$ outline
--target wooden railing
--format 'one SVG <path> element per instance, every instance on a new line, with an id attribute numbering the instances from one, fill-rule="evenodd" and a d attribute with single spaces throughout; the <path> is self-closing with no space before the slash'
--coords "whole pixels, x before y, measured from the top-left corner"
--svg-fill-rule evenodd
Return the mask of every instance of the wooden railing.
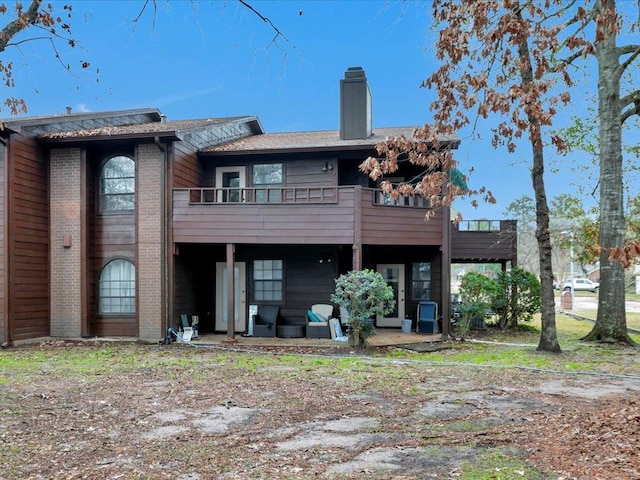
<path id="1" fill-rule="evenodd" d="M 239 188 L 231 187 L 219 188 L 212 187 L 208 188 L 189 188 L 189 203 L 197 205 L 210 204 L 296 204 L 330 204 L 338 202 L 337 187 L 251 187 Z"/>
<path id="2" fill-rule="evenodd" d="M 213 204 L 225 204 L 229 205 L 238 204 L 334 204 L 339 202 L 338 189 L 350 189 L 360 188 L 364 191 L 371 191 L 373 206 L 397 207 L 430 208 L 430 203 L 428 199 L 418 196 L 400 196 L 395 199 L 377 189 L 351 186 L 341 187 L 229 187 L 219 188 L 213 187 L 189 188 L 189 204 L 198 205 Z"/>
<path id="3" fill-rule="evenodd" d="M 461 221 L 458 225 L 458 231 L 463 232 L 497 232 L 501 230 L 501 220 L 469 220 L 467 221 Z"/>
<path id="4" fill-rule="evenodd" d="M 430 203 L 429 199 L 419 196 L 408 196 L 400 195 L 395 199 L 389 194 L 384 193 L 379 190 L 374 190 L 374 194 L 373 201 L 374 205 L 384 206 L 403 207 L 428 208 L 430 207 Z"/>

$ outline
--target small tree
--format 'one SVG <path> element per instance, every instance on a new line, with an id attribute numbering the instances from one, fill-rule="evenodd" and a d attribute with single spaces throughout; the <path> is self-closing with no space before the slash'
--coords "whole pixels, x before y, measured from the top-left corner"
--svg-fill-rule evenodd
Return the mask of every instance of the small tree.
<path id="1" fill-rule="evenodd" d="M 457 325 L 458 335 L 463 342 L 466 335 L 475 321 L 482 321 L 494 298 L 497 287 L 495 280 L 477 272 L 469 272 L 462 276 L 460 285 L 461 303 L 461 317 Z"/>
<path id="2" fill-rule="evenodd" d="M 365 321 L 375 315 L 383 315 L 392 311 L 395 306 L 394 292 L 379 273 L 369 270 L 358 271 L 354 270 L 340 276 L 336 281 L 336 291 L 331 297 L 331 301 L 344 308 L 348 311 L 351 324 L 351 331 L 356 346 L 365 345 L 368 337 L 373 334 L 372 325 Z"/>
<path id="3" fill-rule="evenodd" d="M 499 326 L 504 329 L 517 326 L 518 320 L 529 321 L 533 318 L 533 314 L 540 311 L 541 305 L 541 300 L 540 283 L 534 274 L 518 267 L 516 267 L 507 272 L 501 272 L 496 281 L 496 287 L 492 300 L 492 308 L 499 318 Z"/>

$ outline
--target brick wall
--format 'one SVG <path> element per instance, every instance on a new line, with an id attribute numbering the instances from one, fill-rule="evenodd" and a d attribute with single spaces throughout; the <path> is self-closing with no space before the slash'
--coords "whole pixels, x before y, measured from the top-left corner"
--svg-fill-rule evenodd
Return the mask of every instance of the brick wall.
<path id="1" fill-rule="evenodd" d="M 138 311 L 139 337 L 144 340 L 157 341 L 165 336 L 163 329 L 164 301 L 163 295 L 164 273 L 162 254 L 162 189 L 163 154 L 155 144 L 144 144 L 138 146 L 137 157 L 137 194 L 136 198 L 137 218 L 137 239 Z"/>
<path id="2" fill-rule="evenodd" d="M 51 288 L 50 296 L 51 322 L 51 335 L 59 337 L 79 337 L 81 333 L 82 311 L 82 248 L 81 233 L 83 204 L 81 182 L 81 150 L 77 148 L 51 150 L 50 158 L 50 230 Z M 72 239 L 70 247 L 63 246 L 65 237 Z"/>

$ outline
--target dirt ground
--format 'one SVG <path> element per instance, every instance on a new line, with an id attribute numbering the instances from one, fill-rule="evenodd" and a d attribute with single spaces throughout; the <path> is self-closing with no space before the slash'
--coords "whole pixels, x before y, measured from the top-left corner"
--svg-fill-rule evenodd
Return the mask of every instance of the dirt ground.
<path id="1" fill-rule="evenodd" d="M 599 375 L 469 366 L 440 366 L 422 360 L 379 358 L 379 350 L 360 357 L 347 354 L 338 357 L 316 348 L 300 358 L 294 348 L 281 352 L 244 353 L 233 350 L 198 348 L 177 344 L 158 346 L 130 345 L 73 345 L 53 341 L 45 345 L 17 347 L 0 353 L 0 479 L 310 479 L 451 479 L 469 475 L 469 468 L 480 468 L 477 478 L 510 479 L 640 479 L 640 375 Z M 638 364 L 637 356 L 629 355 L 625 361 Z"/>

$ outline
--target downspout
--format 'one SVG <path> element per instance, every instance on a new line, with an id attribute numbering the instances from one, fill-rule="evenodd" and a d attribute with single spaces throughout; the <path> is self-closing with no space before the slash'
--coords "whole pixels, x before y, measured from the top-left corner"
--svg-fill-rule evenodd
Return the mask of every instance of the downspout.
<path id="1" fill-rule="evenodd" d="M 169 276 L 167 269 L 168 264 L 167 253 L 167 196 L 166 191 L 167 187 L 166 182 L 167 177 L 166 173 L 167 163 L 167 150 L 166 145 L 162 144 L 158 136 L 155 136 L 153 141 L 162 154 L 161 167 L 161 187 L 160 191 L 161 199 L 160 198 L 161 206 L 161 243 L 160 247 L 162 266 L 162 272 L 163 278 L 161 284 L 161 293 L 163 317 L 161 320 L 161 331 L 163 336 L 165 335 L 168 327 L 169 312 L 167 298 L 167 284 Z"/>

